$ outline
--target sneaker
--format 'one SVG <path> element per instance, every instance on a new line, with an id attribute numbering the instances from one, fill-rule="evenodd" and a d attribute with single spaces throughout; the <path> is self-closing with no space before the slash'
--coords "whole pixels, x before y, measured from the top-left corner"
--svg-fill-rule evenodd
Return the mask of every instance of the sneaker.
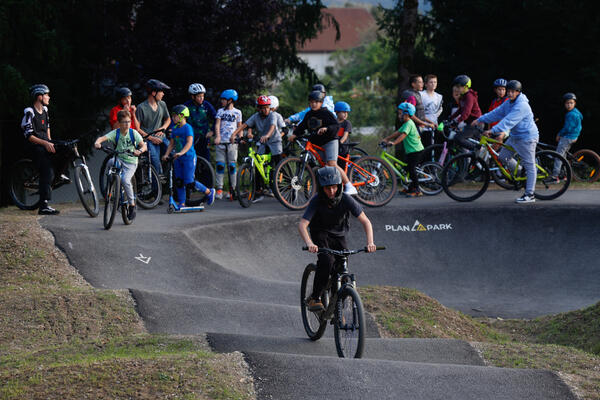
<path id="1" fill-rule="evenodd" d="M 519 198 L 514 201 L 517 203 L 531 203 L 535 202 L 535 195 L 533 194 L 525 194 Z"/>
<path id="2" fill-rule="evenodd" d="M 351 195 L 357 195 L 358 193 L 355 187 L 349 182 L 347 182 L 344 186 L 344 194 Z"/>
<path id="3" fill-rule="evenodd" d="M 48 202 L 43 202 L 40 207 L 38 211 L 38 214 L 41 215 L 57 215 L 61 212 L 49 206 Z"/>
<path id="4" fill-rule="evenodd" d="M 408 193 L 408 189 L 404 188 L 403 188 L 399 190 L 399 194 L 404 195 L 406 195 Z"/>
<path id="5" fill-rule="evenodd" d="M 321 301 L 317 299 L 315 299 L 311 297 L 308 302 L 307 304 L 309 311 L 315 312 L 316 311 L 320 311 L 324 310 L 324 307 Z"/>
<path id="6" fill-rule="evenodd" d="M 406 194 L 406 197 L 412 198 L 415 197 L 419 197 L 423 196 L 423 193 L 419 191 L 415 191 L 411 192 L 407 192 Z"/>
<path id="7" fill-rule="evenodd" d="M 266 188 L 268 189 L 264 189 L 263 194 L 266 196 L 270 197 L 274 197 L 274 195 L 272 191 L 273 190 Z"/>
<path id="8" fill-rule="evenodd" d="M 131 222 L 132 221 L 135 219 L 136 215 L 136 206 L 134 205 L 129 205 L 128 212 L 128 218 Z"/>
<path id="9" fill-rule="evenodd" d="M 217 191 L 216 189 L 216 196 L 215 194 L 216 199 L 223 199 L 223 191 L 222 189 L 218 189 Z"/>
<path id="10" fill-rule="evenodd" d="M 206 195 L 205 199 L 205 203 L 208 205 L 212 205 L 214 202 L 216 194 L 216 192 L 214 188 L 210 188 L 210 193 Z"/>
<path id="11" fill-rule="evenodd" d="M 561 179 L 557 176 L 551 176 L 550 178 L 550 182 L 547 183 L 555 184 L 559 184 L 561 183 Z"/>
<path id="12" fill-rule="evenodd" d="M 252 203 L 257 203 L 263 200 L 264 200 L 264 195 L 260 194 L 252 200 Z"/>

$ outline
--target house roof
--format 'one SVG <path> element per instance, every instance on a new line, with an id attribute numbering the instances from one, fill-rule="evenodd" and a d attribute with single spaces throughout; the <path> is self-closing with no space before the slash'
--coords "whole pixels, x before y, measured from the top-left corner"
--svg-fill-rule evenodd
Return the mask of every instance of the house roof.
<path id="1" fill-rule="evenodd" d="M 374 26 L 376 22 L 372 15 L 365 8 L 328 8 L 323 10 L 323 14 L 328 14 L 334 17 L 338 21 L 340 32 L 340 39 L 336 42 L 336 32 L 335 25 L 331 24 L 318 34 L 316 38 L 306 42 L 304 46 L 297 51 L 302 53 L 309 52 L 329 52 L 348 49 L 356 47 L 361 44 L 362 34 L 370 28 Z"/>

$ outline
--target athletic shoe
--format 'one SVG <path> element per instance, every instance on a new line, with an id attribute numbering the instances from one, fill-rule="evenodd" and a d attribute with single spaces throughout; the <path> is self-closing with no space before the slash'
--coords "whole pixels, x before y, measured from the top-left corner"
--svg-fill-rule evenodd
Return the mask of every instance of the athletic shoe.
<path id="1" fill-rule="evenodd" d="M 560 184 L 561 180 L 558 176 L 553 176 L 549 179 L 551 179 L 551 181 L 547 183 L 556 184 Z"/>
<path id="2" fill-rule="evenodd" d="M 38 211 L 38 214 L 41 215 L 58 215 L 60 212 L 57 210 L 49 206 L 48 202 L 42 202 L 42 203 Z"/>
<path id="3" fill-rule="evenodd" d="M 210 188 L 210 193 L 206 195 L 205 199 L 205 203 L 208 205 L 212 205 L 214 203 L 216 192 L 214 188 L 212 188 L 211 190 Z"/>
<path id="4" fill-rule="evenodd" d="M 272 191 L 273 190 L 266 188 L 268 189 L 264 189 L 263 194 L 266 196 L 270 197 L 274 197 L 274 195 Z"/>
<path id="5" fill-rule="evenodd" d="M 321 311 L 324 310 L 324 306 L 321 301 L 313 298 L 310 298 L 307 304 L 308 309 L 313 312 L 317 311 Z"/>
<path id="6" fill-rule="evenodd" d="M 264 196 L 262 195 L 263 194 L 259 195 L 252 200 L 252 203 L 257 203 L 263 200 L 264 200 Z"/>
<path id="7" fill-rule="evenodd" d="M 216 189 L 216 199 L 223 199 L 223 191 L 222 189 L 218 189 L 217 191 Z"/>
<path id="8" fill-rule="evenodd" d="M 402 195 L 406 195 L 408 192 L 409 194 L 408 189 L 404 188 L 403 188 L 399 190 L 399 194 Z"/>
<path id="9" fill-rule="evenodd" d="M 535 195 L 533 194 L 525 194 L 519 198 L 514 201 L 517 203 L 531 203 L 535 202 Z"/>
<path id="10" fill-rule="evenodd" d="M 134 205 L 129 205 L 128 212 L 128 218 L 131 222 L 132 221 L 135 219 L 136 215 L 136 206 Z"/>
<path id="11" fill-rule="evenodd" d="M 355 187 L 349 182 L 347 182 L 344 186 L 344 194 L 351 195 L 357 195 L 358 193 Z"/>
<path id="12" fill-rule="evenodd" d="M 412 198 L 415 197 L 419 197 L 423 196 L 423 193 L 419 191 L 416 191 L 412 192 L 408 192 L 406 193 L 406 197 Z"/>

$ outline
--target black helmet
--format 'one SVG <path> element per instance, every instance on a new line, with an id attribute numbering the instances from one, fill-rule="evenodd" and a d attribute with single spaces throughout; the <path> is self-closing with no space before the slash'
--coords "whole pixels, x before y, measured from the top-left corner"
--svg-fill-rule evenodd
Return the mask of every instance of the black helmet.
<path id="1" fill-rule="evenodd" d="M 516 80 L 510 80 L 507 84 L 506 89 L 509 90 L 513 90 L 517 91 L 522 92 L 522 83 Z"/>
<path id="2" fill-rule="evenodd" d="M 146 83 L 146 87 L 149 92 L 154 91 L 163 91 L 168 90 L 171 88 L 169 86 L 162 82 L 158 80 L 154 79 L 149 79 Z"/>
<path id="3" fill-rule="evenodd" d="M 308 99 L 309 101 L 312 100 L 323 102 L 325 96 L 323 92 L 315 90 L 314 90 L 309 94 Z"/>
<path id="4" fill-rule="evenodd" d="M 312 86 L 312 91 L 319 91 L 325 94 L 326 92 L 325 86 L 322 84 L 316 84 Z"/>
<path id="5" fill-rule="evenodd" d="M 322 200 L 326 201 L 329 206 L 336 206 L 341 200 L 343 192 L 342 185 L 342 179 L 340 174 L 336 167 L 327 166 L 319 169 L 316 174 L 317 175 L 318 189 L 318 194 Z M 326 195 L 323 189 L 326 186 L 330 186 L 333 185 L 337 185 L 338 187 L 335 197 L 331 199 Z"/>
<path id="6" fill-rule="evenodd" d="M 131 96 L 132 94 L 131 90 L 129 88 L 125 87 L 121 87 L 116 90 L 117 97 L 119 100 L 125 97 Z"/>
<path id="7" fill-rule="evenodd" d="M 576 95 L 573 93 L 569 92 L 563 95 L 563 101 L 572 100 L 577 100 Z"/>
<path id="8" fill-rule="evenodd" d="M 44 84 L 35 84 L 29 88 L 31 97 L 35 99 L 38 95 L 42 95 L 46 94 L 50 92 L 49 87 Z"/>
<path id="9" fill-rule="evenodd" d="M 469 88 L 471 87 L 471 79 L 466 75 L 459 75 L 454 78 L 452 85 L 453 86 L 457 85 Z"/>
<path id="10" fill-rule="evenodd" d="M 189 109 L 185 105 L 181 104 L 177 105 L 172 108 L 172 114 L 178 115 L 180 114 L 187 118 L 190 116 Z"/>

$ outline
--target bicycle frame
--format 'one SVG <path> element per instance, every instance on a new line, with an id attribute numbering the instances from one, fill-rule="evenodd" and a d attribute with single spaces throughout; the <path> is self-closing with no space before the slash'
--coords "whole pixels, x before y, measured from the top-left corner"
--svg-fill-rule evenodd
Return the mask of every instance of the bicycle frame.
<path id="1" fill-rule="evenodd" d="M 321 319 L 327 320 L 333 318 L 336 306 L 338 296 L 343 288 L 349 285 L 354 288 L 356 288 L 356 284 L 355 275 L 349 272 L 348 267 L 348 256 L 343 257 L 336 257 L 335 266 L 335 275 L 330 276 L 330 278 L 326 287 L 325 292 L 329 291 L 331 295 L 328 306 L 321 314 Z"/>
<path id="2" fill-rule="evenodd" d="M 388 163 L 394 171 L 399 181 L 403 182 L 406 185 L 412 180 L 409 175 L 410 174 L 403 169 L 408 166 L 408 164 L 396 158 L 392 155 L 382 148 L 382 150 L 379 157 Z M 427 177 L 420 181 L 433 178 L 432 176 L 423 171 L 420 167 L 417 166 L 417 172 L 422 174 Z"/>
<path id="3" fill-rule="evenodd" d="M 270 164 L 271 160 L 271 154 L 269 153 L 262 155 L 258 154 L 254 149 L 252 145 L 250 145 L 248 151 L 248 156 L 244 158 L 244 162 L 246 162 L 250 164 L 252 168 L 255 168 L 258 172 L 267 186 L 270 184 L 270 173 L 272 168 Z"/>

